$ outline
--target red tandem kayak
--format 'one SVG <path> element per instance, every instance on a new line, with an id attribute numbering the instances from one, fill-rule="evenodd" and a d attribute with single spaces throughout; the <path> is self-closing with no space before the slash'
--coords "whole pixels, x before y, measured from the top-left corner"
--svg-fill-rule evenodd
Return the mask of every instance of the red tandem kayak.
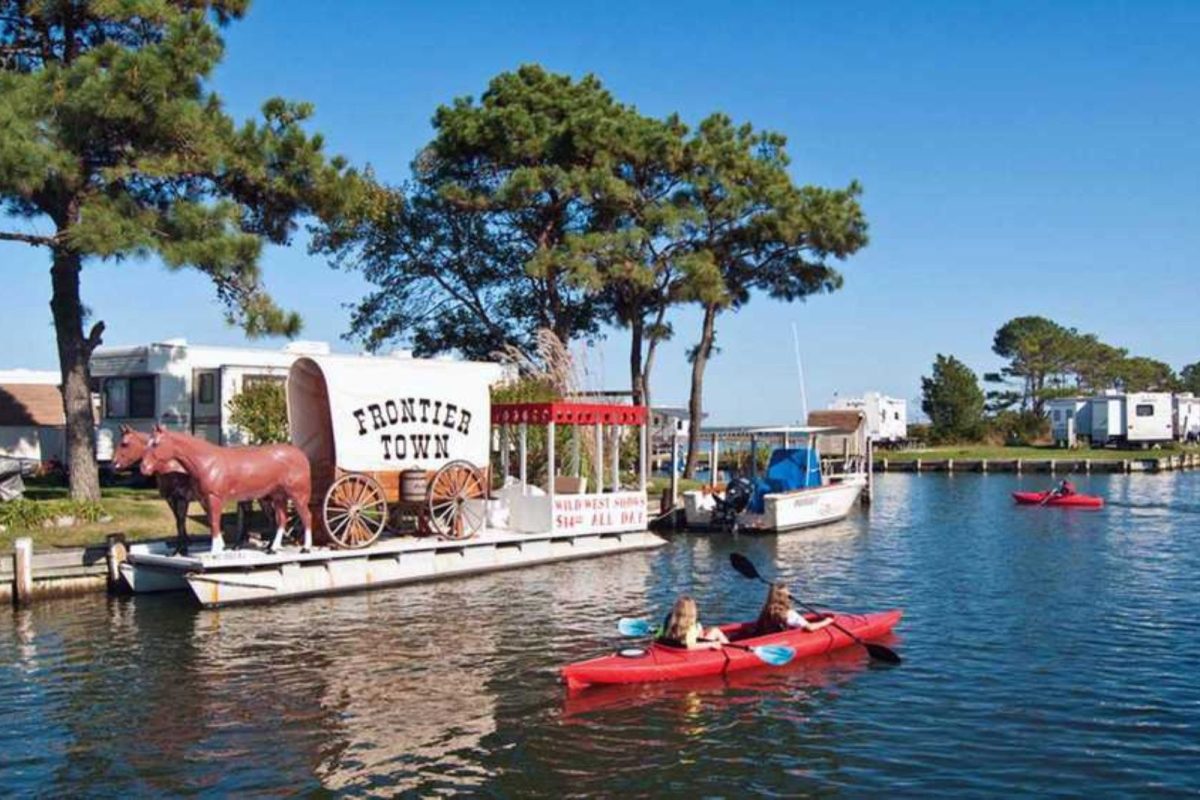
<path id="1" fill-rule="evenodd" d="M 615 654 L 572 664 L 563 668 L 561 673 L 568 689 L 577 690 L 591 685 L 643 683 L 691 678 L 766 666 L 758 657 L 748 651 L 732 648 L 692 650 L 668 646 L 655 642 L 646 646 L 626 649 L 627 655 Z M 753 627 L 754 622 L 719 626 L 738 645 L 785 645 L 795 649 L 797 659 L 847 647 L 855 643 L 850 637 L 832 626 L 813 632 L 796 629 L 776 634 L 750 638 L 738 638 Z M 836 622 L 862 639 L 867 640 L 885 635 L 897 624 L 903 614 L 899 608 L 887 611 L 863 615 L 853 614 L 836 614 Z"/>
<path id="2" fill-rule="evenodd" d="M 1097 508 L 1104 506 L 1104 501 L 1102 497 L 1079 494 L 1052 497 L 1049 501 L 1045 499 L 1050 492 L 1012 492 L 1013 497 L 1017 504 L 1074 507 Z"/>

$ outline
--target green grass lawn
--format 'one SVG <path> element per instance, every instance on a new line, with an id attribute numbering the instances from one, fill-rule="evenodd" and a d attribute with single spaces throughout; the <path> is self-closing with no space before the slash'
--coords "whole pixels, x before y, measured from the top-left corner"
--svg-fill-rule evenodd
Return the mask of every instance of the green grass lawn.
<path id="1" fill-rule="evenodd" d="M 167 504 L 153 487 L 107 486 L 102 489 L 101 505 L 110 519 L 67 527 L 22 529 L 12 526 L 0 533 L 0 551 L 10 551 L 16 538 L 28 536 L 33 538 L 35 551 L 58 547 L 78 547 L 101 543 L 109 533 L 124 533 L 129 541 L 174 537 L 175 530 L 174 516 Z M 65 500 L 68 495 L 66 486 L 29 478 L 25 494 L 28 500 Z M 188 533 L 192 536 L 208 536 L 208 525 L 200 505 L 194 502 L 189 509 Z M 236 505 L 230 504 L 223 513 L 222 522 L 228 542 L 231 532 L 236 530 Z M 266 530 L 268 524 L 257 507 L 249 522 L 251 530 Z"/>
<path id="2" fill-rule="evenodd" d="M 904 462 L 916 460 L 944 460 L 948 459 L 977 460 L 1050 459 L 1079 460 L 1083 459 L 1108 460 L 1161 458 L 1199 451 L 1194 447 L 1173 446 L 1155 449 L 1114 449 L 1104 448 L 1096 449 L 1084 448 L 1068 449 L 1051 446 L 1008 446 L 977 444 L 943 446 L 917 450 L 893 451 L 878 450 L 875 454 L 876 459 L 887 459 L 892 462 Z"/>

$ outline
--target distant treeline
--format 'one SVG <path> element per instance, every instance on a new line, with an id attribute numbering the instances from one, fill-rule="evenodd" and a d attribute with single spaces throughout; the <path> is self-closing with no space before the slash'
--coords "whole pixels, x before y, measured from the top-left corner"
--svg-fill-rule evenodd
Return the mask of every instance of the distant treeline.
<path id="1" fill-rule="evenodd" d="M 1046 436 L 1045 402 L 1056 397 L 1093 394 L 1111 389 L 1129 392 L 1144 391 L 1188 391 L 1200 394 L 1200 361 L 1184 366 L 1178 374 L 1167 363 L 1145 356 L 1131 356 L 1128 350 L 1102 342 L 1096 335 L 1082 332 L 1037 315 L 1013 318 L 995 332 L 992 351 L 1009 362 L 999 372 L 987 373 L 982 378 L 990 388 L 985 392 L 974 372 L 956 357 L 937 354 L 930 377 L 922 377 L 922 410 L 930 417 L 929 436 L 933 442 L 972 441 L 988 438 L 1009 442 L 1028 442 Z"/>

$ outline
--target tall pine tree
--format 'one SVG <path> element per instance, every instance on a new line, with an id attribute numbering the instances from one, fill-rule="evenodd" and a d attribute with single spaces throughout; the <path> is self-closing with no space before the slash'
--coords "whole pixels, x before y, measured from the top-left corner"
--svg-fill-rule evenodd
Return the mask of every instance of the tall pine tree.
<path id="1" fill-rule="evenodd" d="M 210 276 L 231 320 L 251 334 L 295 334 L 300 318 L 275 306 L 260 284 L 258 259 L 264 242 L 287 243 L 300 215 L 334 215 L 361 196 L 366 184 L 340 160 L 323 156 L 321 139 L 301 129 L 310 107 L 275 99 L 265 103 L 262 120 L 237 126 L 205 84 L 224 53 L 218 27 L 244 15 L 248 0 L 131 0 L 127 2 L 0 0 L 0 216 L 10 223 L 0 228 L 0 241 L 19 242 L 48 250 L 52 291 L 51 304 L 61 369 L 71 495 L 84 500 L 99 497 L 88 363 L 103 334 L 104 322 L 96 321 L 85 334 L 85 312 L 80 293 L 80 272 L 89 260 L 157 256 L 170 269 L 193 267 Z"/>

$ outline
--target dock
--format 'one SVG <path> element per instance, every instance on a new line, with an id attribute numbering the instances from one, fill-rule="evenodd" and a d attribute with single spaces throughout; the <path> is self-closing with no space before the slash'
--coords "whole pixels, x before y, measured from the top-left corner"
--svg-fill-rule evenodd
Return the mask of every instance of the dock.
<path id="1" fill-rule="evenodd" d="M 556 532 L 539 534 L 487 533 L 470 540 L 433 540 L 428 537 L 396 537 L 359 550 L 317 548 L 306 554 L 292 547 L 273 554 L 258 550 L 227 551 L 219 555 L 172 556 L 134 545 L 120 568 L 121 577 L 134 592 L 188 589 L 201 607 L 207 608 L 331 594 L 449 578 L 555 562 L 651 549 L 666 545 L 665 540 L 647 531 L 577 533 Z"/>
<path id="2" fill-rule="evenodd" d="M 880 472 L 941 472 L 945 473 L 964 472 L 986 473 L 991 472 L 1013 473 L 1092 474 L 1152 473 L 1200 468 L 1200 453 L 1187 453 L 1172 456 L 1126 459 L 1057 458 L 1045 459 L 916 459 L 891 460 L 887 458 L 875 458 L 874 470 Z"/>

